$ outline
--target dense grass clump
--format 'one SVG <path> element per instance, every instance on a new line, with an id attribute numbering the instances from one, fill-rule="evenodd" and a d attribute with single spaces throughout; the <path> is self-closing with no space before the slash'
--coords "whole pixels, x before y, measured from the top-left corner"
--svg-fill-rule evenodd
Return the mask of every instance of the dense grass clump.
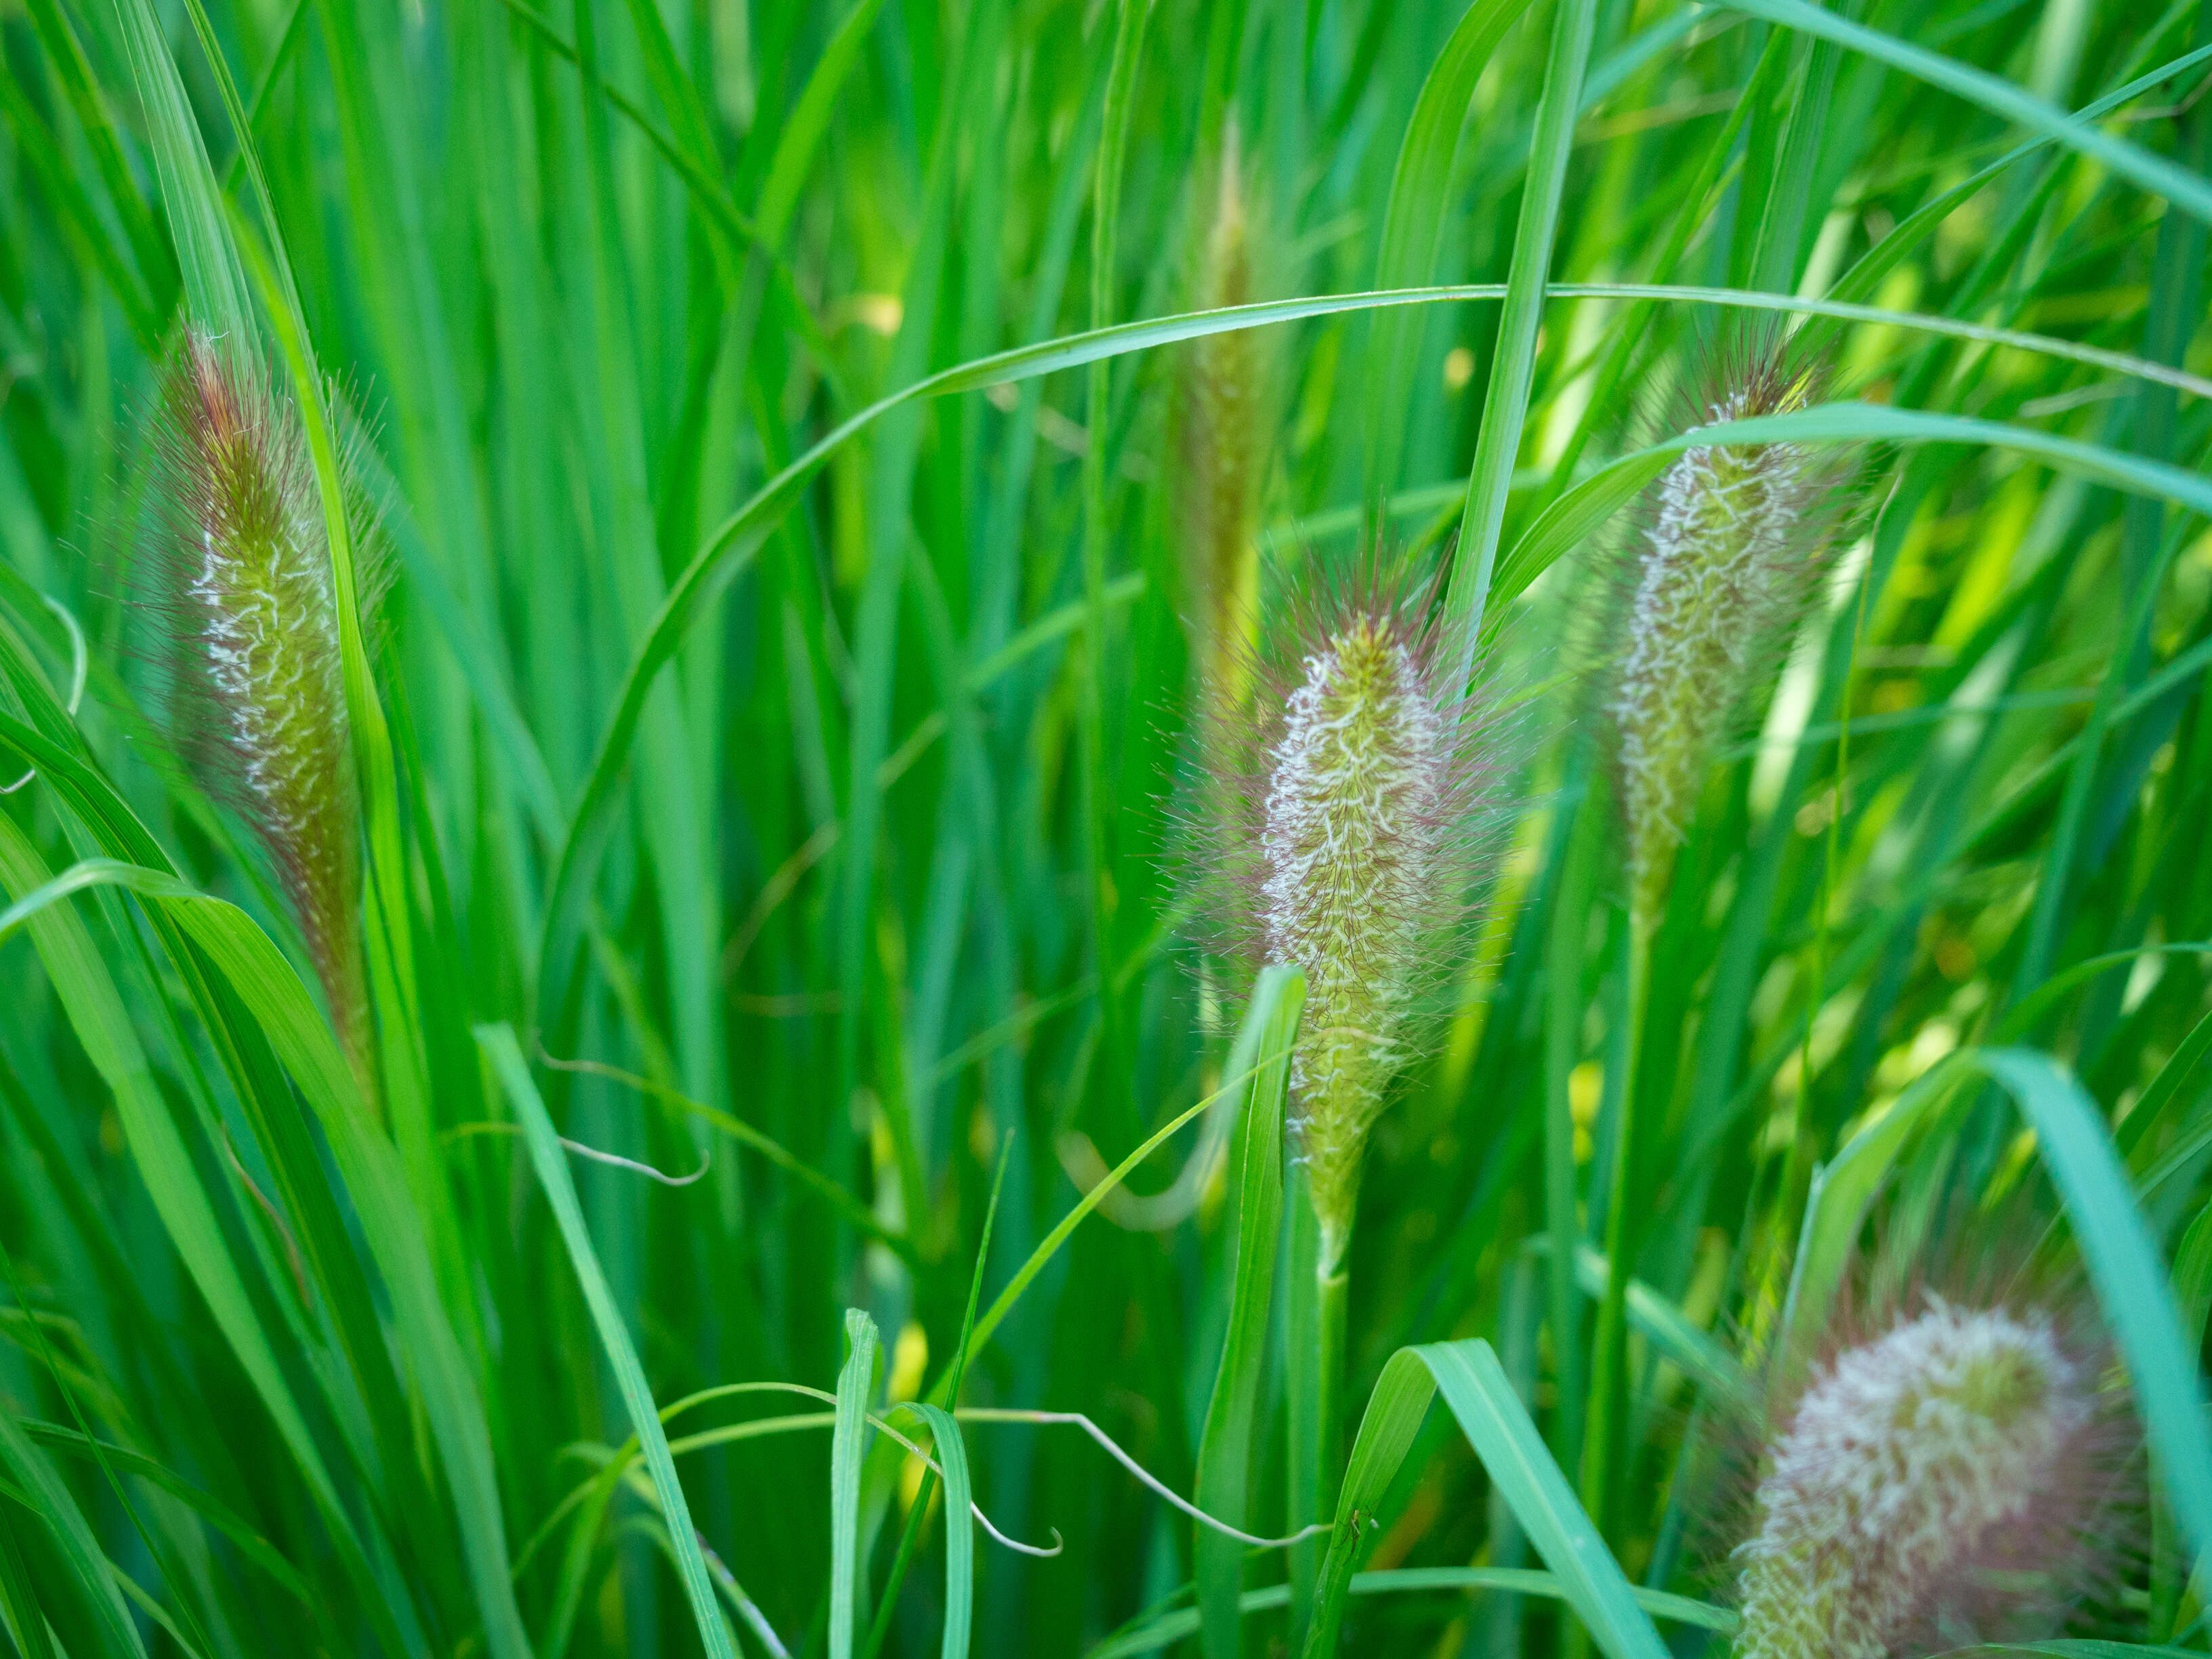
<path id="1" fill-rule="evenodd" d="M 1814 0 L 23 0 L 0 30 L 0 1653 L 50 1656 L 1403 1655 L 1929 1655 L 1978 1640 L 2210 1652 L 2212 1294 L 2212 339 L 2205 334 L 2212 14 L 2198 3 Z"/>

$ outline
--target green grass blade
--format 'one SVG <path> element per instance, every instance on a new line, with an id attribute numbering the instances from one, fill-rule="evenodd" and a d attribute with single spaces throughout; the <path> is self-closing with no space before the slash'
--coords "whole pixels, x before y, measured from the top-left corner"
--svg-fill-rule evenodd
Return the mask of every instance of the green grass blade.
<path id="1" fill-rule="evenodd" d="M 1395 166 L 1375 269 L 1374 288 L 1385 290 L 1423 284 L 1432 280 L 1449 196 L 1450 178 L 1476 82 L 1507 32 L 1528 8 L 1528 0 L 1473 0 L 1431 64 L 1414 106 Z M 1419 335 L 1413 319 L 1395 310 L 1383 313 L 1373 330 L 1376 368 L 1370 387 L 1369 430 L 1371 449 L 1368 491 L 1370 504 L 1396 487 L 1407 422 L 1417 404 L 1412 382 Z"/>
<path id="2" fill-rule="evenodd" d="M 946 1403 L 940 1391 L 988 1341 L 1023 1295 L 1081 1223 L 1146 1160 L 1176 1133 L 1213 1108 L 1219 1100 L 1249 1080 L 1248 1077 L 1233 1074 L 1224 1078 L 1222 1086 L 1175 1116 L 1140 1143 L 1088 1192 L 1042 1239 L 975 1325 L 957 1360 L 929 1395 L 935 1403 Z M 1285 1054 L 1262 1054 L 1255 1064 L 1263 1066 L 1280 1061 Z"/>
<path id="3" fill-rule="evenodd" d="M 100 1634 L 102 1653 L 144 1656 L 145 1650 L 126 1607 L 115 1576 L 86 1519 L 49 1461 L 33 1445 L 11 1413 L 0 1409 L 0 1465 L 11 1482 L 33 1502 L 32 1512 L 46 1530 L 72 1581 L 67 1587 L 50 1582 L 41 1587 L 40 1597 L 66 1596 L 88 1613 Z"/>
<path id="4" fill-rule="evenodd" d="M 141 349 L 150 355 L 160 350 L 162 322 L 100 216 L 88 191 L 78 178 L 52 131 L 41 121 L 17 76 L 0 77 L 0 112 L 14 134 L 15 154 L 28 164 L 40 187 L 58 203 L 76 242 L 97 266 L 137 338 Z"/>
<path id="5" fill-rule="evenodd" d="M 1617 1659 L 1652 1659 L 1668 1651 L 1551 1455 L 1487 1342 L 1471 1340 L 1430 1346 L 1419 1351 L 1492 1482 L 1503 1490 L 1519 1524 L 1562 1585 L 1566 1599 L 1603 1651 Z"/>
<path id="6" fill-rule="evenodd" d="M 1565 1601 L 1568 1596 L 1562 1581 L 1550 1572 L 1526 1569 L 1439 1567 L 1377 1571 L 1353 1575 L 1349 1594 L 1358 1596 L 1457 1590 L 1486 1591 Z M 1178 1609 L 1113 1636 L 1089 1650 L 1085 1659 L 1121 1659 L 1167 1648 L 1194 1633 L 1199 1626 L 1196 1609 Z M 1654 1618 L 1729 1635 L 1738 1624 L 1733 1611 L 1681 1595 L 1632 1585 L 1630 1591 L 1637 1604 Z M 1239 1610 L 1246 1614 L 1282 1607 L 1290 1601 L 1286 1586 L 1275 1586 L 1247 1592 L 1240 1598 Z"/>
<path id="7" fill-rule="evenodd" d="M 0 1617 L 22 1659 L 56 1659 L 57 1650 L 35 1589 L 32 1568 L 15 1535 L 15 1528 L 21 1523 L 9 1513 L 0 1512 Z"/>
<path id="8" fill-rule="evenodd" d="M 95 887 L 111 885 L 143 895 L 160 896 L 188 896 L 196 890 L 170 873 L 112 859 L 99 858 L 82 860 L 44 883 L 0 913 L 0 941 L 7 939 L 46 908 L 74 893 Z"/>
<path id="9" fill-rule="evenodd" d="M 70 1020 L 95 1069 L 112 1091 L 125 1139 L 161 1220 L 210 1312 L 306 1480 L 311 1495 L 389 1652 L 411 1650 L 381 1595 L 335 1481 L 284 1376 L 177 1126 L 158 1092 L 149 1065 L 113 982 L 83 922 L 66 906 L 46 905 L 27 918 L 27 927 Z M 51 879 L 36 851 L 9 817 L 0 813 L 0 884 L 27 896 Z"/>
<path id="10" fill-rule="evenodd" d="M 963 1437 L 950 1411 L 923 1401 L 902 1407 L 920 1415 L 929 1425 L 936 1455 L 943 1471 L 945 1521 L 946 1531 L 946 1576 L 945 1614 L 940 1650 L 941 1659 L 967 1659 L 973 1620 L 975 1545 L 972 1512 L 973 1488 Z"/>
<path id="11" fill-rule="evenodd" d="M 771 248 L 781 244 L 798 204 L 802 186 L 847 80 L 881 7 L 882 0 L 856 0 L 829 40 L 802 92 L 782 125 L 762 187 L 756 222 L 763 240 Z"/>
<path id="12" fill-rule="evenodd" d="M 2201 955 L 2212 951 L 2212 942 L 2188 941 L 2163 945 L 2142 946 L 2106 953 L 2070 966 L 2044 981 L 2011 1009 L 1992 1030 L 1990 1041 L 1999 1046 L 2019 1041 L 2033 1031 L 2042 1018 L 2069 992 L 2114 968 L 2134 963 L 2148 955 Z"/>
<path id="13" fill-rule="evenodd" d="M 1859 1233 L 1874 1201 L 1914 1131 L 1945 1101 L 1961 1074 L 1962 1063 L 1956 1057 L 1936 1066 L 1909 1086 L 1881 1116 L 1861 1130 L 1813 1178 L 1780 1327 L 1788 1352 L 1803 1353 L 1823 1328 L 1857 1244 Z"/>
<path id="14" fill-rule="evenodd" d="M 2207 1011 L 2165 1062 L 2120 1126 L 2116 1139 L 2120 1150 L 2134 1167 L 2141 1148 L 2156 1144 L 2154 1132 L 2162 1126 L 2170 1106 L 2184 1098 L 2181 1091 L 2212 1048 L 2212 1011 Z"/>
<path id="15" fill-rule="evenodd" d="M 868 1425 L 868 1406 L 875 1389 L 880 1340 L 873 1321 L 863 1310 L 848 1309 L 844 1328 L 850 1352 L 838 1376 L 831 1461 L 831 1571 L 829 1650 L 831 1659 L 853 1659 L 861 1611 L 860 1485 Z"/>
<path id="16" fill-rule="evenodd" d="M 155 316 L 164 318 L 174 301 L 178 273 L 172 254 L 140 192 L 79 34 L 57 0 L 30 0 L 27 9 L 45 52 L 79 122 L 113 210 L 132 249 Z"/>
<path id="17" fill-rule="evenodd" d="M 1235 1526 L 1244 1527 L 1261 1376 L 1269 1347 L 1272 1294 L 1283 1206 L 1283 1113 L 1291 1049 L 1304 1000 L 1304 976 L 1296 969 L 1273 964 L 1262 970 L 1225 1066 L 1231 1076 L 1250 1075 L 1241 1104 L 1243 1149 L 1228 1328 L 1200 1443 L 1194 1500 L 1201 1510 Z M 1237 1541 L 1204 1527 L 1195 1532 L 1194 1555 L 1205 1650 L 1210 1659 L 1239 1653 L 1242 1636 L 1236 1602 L 1242 1589 L 1243 1547 Z"/>
<path id="18" fill-rule="evenodd" d="M 2168 1497 L 2191 1543 L 2199 1553 L 2212 1548 L 2212 1433 L 2195 1354 L 2184 1339 L 2170 1283 L 2100 1114 L 2077 1084 L 2048 1057 L 2023 1048 L 1997 1048 L 1976 1054 L 1974 1065 L 2006 1087 L 2036 1133 L 2039 1155 L 2065 1205 L 2074 1236 L 2127 1368 Z"/>
<path id="19" fill-rule="evenodd" d="M 2057 141 L 2045 135 L 2027 142 L 1917 208 L 1864 254 L 1833 284 L 1832 297 L 1847 301 L 1873 295 L 1888 273 L 1925 242 L 1952 212 L 2003 173 L 2014 162 Z M 2094 120 L 2212 57 L 2212 45 L 2181 56 L 2104 95 L 2077 112 L 2077 119 Z"/>
<path id="20" fill-rule="evenodd" d="M 19 1426 L 33 1443 L 49 1450 L 104 1462 L 118 1472 L 143 1478 L 191 1508 L 288 1593 L 312 1610 L 319 1611 L 308 1581 L 257 1529 L 209 1493 L 149 1455 L 109 1442 L 93 1443 L 82 1431 L 60 1425 L 25 1419 Z"/>
<path id="21" fill-rule="evenodd" d="M 1525 419 L 1559 210 L 1595 18 L 1595 0 L 1559 0 L 1504 305 L 1444 609 L 1447 684 L 1467 684 L 1477 658 L 1510 487 Z"/>
<path id="22" fill-rule="evenodd" d="M 1376 1525 L 1376 1511 L 1411 1447 L 1435 1392 L 1434 1376 L 1419 1350 L 1401 1349 L 1386 1363 L 1369 1399 L 1345 1471 L 1326 1555 L 1316 1579 L 1315 1612 L 1302 1650 L 1307 1659 L 1325 1659 L 1336 1652 L 1345 1596 L 1364 1540 Z"/>
<path id="23" fill-rule="evenodd" d="M 1110 622 L 1107 598 L 1109 529 L 1107 460 L 1110 421 L 1111 360 L 1100 357 L 1087 367 L 1085 407 L 1091 439 L 1083 458 L 1082 580 L 1086 616 L 1077 723 L 1079 795 L 1084 829 L 1090 950 L 1099 1028 L 1095 1086 L 1111 1095 L 1120 1093 L 1128 1070 L 1117 988 L 1109 969 L 1117 953 L 1111 923 L 1117 818 L 1111 808 L 1106 699 Z M 1089 319 L 1093 331 L 1106 327 L 1116 311 L 1118 233 L 1134 89 L 1154 0 L 1115 0 L 1114 31 L 1093 191 Z"/>
<path id="24" fill-rule="evenodd" d="M 1368 1406 L 1348 1466 L 1306 1651 L 1310 1659 L 1335 1652 L 1342 1608 L 1364 1540 L 1381 1526 L 1377 1509 L 1395 1478 L 1435 1393 L 1440 1390 L 1492 1480 L 1503 1491 L 1518 1522 L 1557 1577 L 1566 1599 L 1601 1649 L 1613 1659 L 1662 1659 L 1668 1650 L 1553 1461 L 1487 1343 L 1470 1340 L 1400 1350 L 1385 1366 Z"/>
<path id="25" fill-rule="evenodd" d="M 1642 1280 L 1631 1278 L 1626 1288 L 1625 1308 L 1629 1324 L 1705 1391 L 1732 1408 L 1754 1409 L 1759 1402 L 1758 1389 L 1736 1358 L 1720 1341 L 1692 1322 L 1681 1309 Z M 1610 1267 L 1603 1253 L 1586 1246 L 1577 1251 L 1573 1268 L 1576 1282 L 1583 1295 L 1595 1301 L 1606 1292 Z"/>
<path id="26" fill-rule="evenodd" d="M 161 29 L 145 0 L 114 0 L 137 91 L 145 112 L 155 167 L 189 310 L 211 333 L 250 338 L 251 315 L 245 277 L 230 239 L 226 215 L 199 131 Z"/>
<path id="27" fill-rule="evenodd" d="M 1868 27 L 1803 0 L 1724 0 L 1729 8 L 1843 46 L 1976 104 L 1995 114 L 2040 131 L 2204 222 L 2212 222 L 2212 184 L 2135 144 L 2114 137 L 2008 81 Z"/>
<path id="28" fill-rule="evenodd" d="M 592 1245 L 562 1149 L 509 1027 L 478 1026 L 476 1036 L 523 1126 L 535 1171 L 547 1196 L 592 1314 L 603 1352 L 615 1376 L 668 1526 L 670 1546 L 702 1643 L 712 1659 L 737 1659 L 734 1645 L 717 1606 L 714 1589 L 655 1404 L 622 1314 Z"/>
<path id="29" fill-rule="evenodd" d="M 479 1612 L 502 1652 L 528 1652 L 514 1598 L 499 1492 L 482 1404 L 439 1294 L 429 1255 L 397 1153 L 370 1121 L 348 1064 L 293 967 L 246 914 L 217 899 L 155 900 L 222 974 L 258 1022 L 279 1060 L 318 1116 L 382 1279 L 402 1346 L 409 1357 L 460 1522 L 463 1547 Z"/>

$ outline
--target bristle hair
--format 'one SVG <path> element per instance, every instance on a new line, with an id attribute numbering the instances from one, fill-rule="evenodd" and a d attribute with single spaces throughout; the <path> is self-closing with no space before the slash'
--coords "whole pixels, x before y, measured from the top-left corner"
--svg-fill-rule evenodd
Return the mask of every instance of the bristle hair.
<path id="1" fill-rule="evenodd" d="M 1255 969 L 1265 960 L 1296 964 L 1307 976 L 1304 1012 L 1291 1074 L 1294 1155 L 1305 1161 L 1327 1257 L 1339 1258 L 1350 1227 L 1365 1139 L 1395 1079 L 1427 1047 L 1439 1024 L 1435 988 L 1463 958 L 1474 910 L 1505 830 L 1513 728 L 1486 677 L 1470 690 L 1449 686 L 1429 589 L 1372 556 L 1346 578 L 1308 580 L 1272 611 L 1250 670 L 1255 688 L 1249 712 L 1222 714 L 1200 744 L 1213 808 L 1193 830 L 1205 853 L 1200 869 L 1216 945 Z"/>
<path id="2" fill-rule="evenodd" d="M 270 856 L 302 931 L 338 1031 L 360 1065 L 367 1006 L 359 954 L 359 814 L 329 542 L 305 433 L 291 403 L 274 390 L 249 349 L 188 331 L 166 374 L 157 422 L 157 483 L 163 545 L 157 563 L 167 588 L 157 611 L 170 632 L 179 724 L 204 779 L 249 823 Z"/>
<path id="3" fill-rule="evenodd" d="M 2098 1528 L 2114 1497 L 2106 1456 L 2112 1405 L 2104 1387 L 2105 1355 L 2045 1309 L 1960 1306 L 1930 1293 L 1917 1313 L 1837 1354 L 1814 1374 L 1765 1450 L 1757 1491 L 1755 1530 L 1736 1552 L 1743 1624 L 1734 1647 L 1746 1659 L 1879 1659 L 1984 1641 L 2055 1634 L 2069 1605 L 2093 1577 Z"/>
<path id="4" fill-rule="evenodd" d="M 1613 562 L 1616 595 L 1600 646 L 1599 710 L 1628 854 L 1632 896 L 1640 916 L 1656 916 L 1710 766 L 1811 599 L 1836 548 L 1846 505 L 1840 488 L 1844 454 L 1787 442 L 1692 447 L 1677 456 L 1656 482 L 1636 526 Z M 1820 364 L 1800 362 L 1771 335 L 1735 335 L 1716 348 L 1699 395 L 1675 430 L 1790 411 L 1814 402 L 1825 379 Z"/>

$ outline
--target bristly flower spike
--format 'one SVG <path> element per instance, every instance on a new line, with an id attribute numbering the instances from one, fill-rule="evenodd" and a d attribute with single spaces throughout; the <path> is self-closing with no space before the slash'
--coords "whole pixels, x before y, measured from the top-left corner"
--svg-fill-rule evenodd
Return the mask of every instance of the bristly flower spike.
<path id="1" fill-rule="evenodd" d="M 1223 842 L 1242 897 L 1230 920 L 1248 956 L 1298 966 L 1307 981 L 1304 1017 L 1291 1066 L 1292 1134 L 1321 1229 L 1323 1272 L 1340 1265 L 1352 1226 L 1364 1147 L 1394 1079 L 1420 1051 L 1440 1024 L 1431 992 L 1456 962 L 1504 825 L 1503 717 L 1485 687 L 1470 694 L 1446 682 L 1445 654 L 1421 593 L 1407 594 L 1401 580 L 1371 573 L 1346 586 L 1326 586 L 1286 606 L 1271 634 L 1251 715 L 1236 722 L 1243 741 L 1216 745 L 1215 754 L 1243 752 L 1243 775 L 1222 792 L 1233 805 Z"/>
<path id="2" fill-rule="evenodd" d="M 1655 919 L 1707 770 L 1766 657 L 1799 619 L 1826 563 L 1833 539 L 1838 464 L 1798 444 L 1697 446 L 1683 452 L 1660 478 L 1653 517 L 1625 559 L 1624 601 L 1602 712 L 1608 730 L 1638 916 Z M 1808 405 L 1821 383 L 1816 372 L 1790 367 L 1781 348 L 1764 348 L 1723 371 L 1698 408 L 1702 421 L 1711 424 L 1788 412 Z"/>
<path id="3" fill-rule="evenodd" d="M 327 533 L 304 431 L 295 409 L 271 388 L 248 352 L 197 332 L 186 334 L 165 381 L 161 447 L 172 614 L 184 663 L 179 687 L 195 713 L 193 745 L 211 782 L 251 824 L 270 855 L 301 927 L 341 1040 L 367 1079 L 367 1018 L 357 909 L 360 895 L 359 812 Z"/>
<path id="4" fill-rule="evenodd" d="M 2039 1632 L 2081 1587 L 2095 1559 L 2089 1544 L 2109 1494 L 2096 1476 L 2100 1439 L 2109 1422 L 2095 1355 L 2079 1352 L 2047 1315 L 1957 1306 L 1930 1296 L 1926 1310 L 1840 1355 L 1813 1380 L 1766 1454 L 1756 1497 L 1756 1533 L 1738 1549 L 1742 1625 L 1733 1647 L 1741 1659 L 1875 1659 Z"/>
<path id="5" fill-rule="evenodd" d="M 1237 675 L 1248 653 L 1241 649 L 1256 569 L 1257 517 L 1265 445 L 1263 424 L 1266 333 L 1242 329 L 1201 337 L 1188 346 L 1181 418 L 1181 500 L 1185 596 L 1194 681 L 1207 702 L 1233 702 L 1242 694 Z M 1232 112 L 1224 125 L 1210 211 L 1204 222 L 1194 295 L 1197 309 L 1213 309 L 1249 303 L 1255 297 L 1252 228 L 1248 213 L 1249 173 L 1242 157 L 1238 125 Z"/>

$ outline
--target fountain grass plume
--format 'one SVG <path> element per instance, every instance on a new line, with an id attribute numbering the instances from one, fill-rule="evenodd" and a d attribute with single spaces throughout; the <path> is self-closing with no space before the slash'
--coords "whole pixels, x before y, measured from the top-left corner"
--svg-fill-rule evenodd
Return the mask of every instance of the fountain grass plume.
<path id="1" fill-rule="evenodd" d="M 1507 820 L 1510 722 L 1486 676 L 1468 690 L 1447 684 L 1446 656 L 1433 616 L 1432 588 L 1370 559 L 1347 580 L 1314 579 L 1273 609 L 1250 667 L 1255 690 L 1248 711 L 1220 714 L 1204 750 L 1224 807 L 1200 826 L 1224 945 L 1248 961 L 1294 963 L 1306 975 L 1304 1015 L 1291 1066 L 1291 1134 L 1321 1228 L 1323 1273 L 1340 1266 L 1352 1221 L 1364 1145 L 1395 1078 L 1424 1050 L 1443 1023 L 1439 983 L 1460 965 Z"/>
<path id="2" fill-rule="evenodd" d="M 1267 331 L 1243 330 L 1204 336 L 1187 347 L 1177 424 L 1180 453 L 1176 494 L 1180 508 L 1185 615 L 1194 678 L 1209 701 L 1235 701 L 1241 694 L 1242 643 L 1254 600 L 1260 495 L 1265 462 Z M 1232 112 L 1225 121 L 1210 190 L 1205 191 L 1193 299 L 1195 309 L 1212 309 L 1245 304 L 1257 297 L 1254 273 L 1255 231 L 1249 211 L 1249 173 L 1243 158 L 1238 125 Z"/>
<path id="3" fill-rule="evenodd" d="M 1730 732 L 1748 694 L 1804 612 L 1838 538 L 1842 453 L 1787 443 L 1701 446 L 1685 450 L 1657 480 L 1643 525 L 1623 550 L 1616 579 L 1621 592 L 1608 629 L 1601 709 L 1628 849 L 1635 915 L 1655 920 L 1710 765 Z M 1752 337 L 1721 350 L 1705 376 L 1692 422 L 1709 424 L 1788 412 L 1815 402 L 1826 379 L 1819 365 L 1795 360 L 1786 345 Z"/>
<path id="4" fill-rule="evenodd" d="M 1810 1372 L 1760 1453 L 1749 1535 L 1733 1553 L 1743 1625 L 1733 1647 L 1741 1659 L 1888 1659 L 1984 1642 L 2056 1636 L 2077 1600 L 2097 1583 L 2108 1552 L 2126 1446 L 2124 1400 L 2108 1383 L 2110 1354 L 2087 1323 L 2039 1304 L 1969 1304 L 1923 1291 L 1916 1307 L 1869 1336 L 1845 1341 Z"/>
<path id="5" fill-rule="evenodd" d="M 184 337 L 165 376 L 156 424 L 163 615 L 171 633 L 179 734 L 204 780 L 250 824 L 270 859 L 301 928 L 338 1036 L 366 1081 L 369 1050 L 360 933 L 360 806 L 349 723 L 330 548 L 307 437 L 295 408 L 273 387 L 250 349 L 193 331 Z M 352 502 L 348 510 L 367 532 L 368 515 Z"/>

